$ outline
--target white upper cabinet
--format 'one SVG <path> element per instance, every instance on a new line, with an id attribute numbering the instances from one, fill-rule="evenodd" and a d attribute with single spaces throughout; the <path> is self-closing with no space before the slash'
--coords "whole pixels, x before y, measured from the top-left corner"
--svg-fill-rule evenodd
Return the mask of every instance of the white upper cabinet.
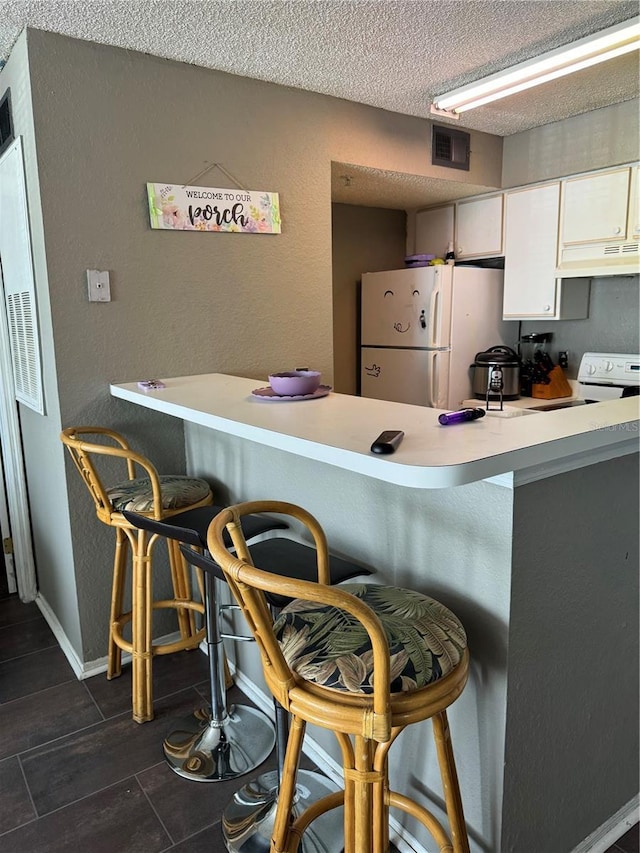
<path id="1" fill-rule="evenodd" d="M 631 169 L 626 168 L 606 172 L 563 180 L 562 193 L 562 217 L 561 242 L 563 246 L 574 244 L 624 240 L 627 236 Z"/>
<path id="2" fill-rule="evenodd" d="M 433 254 L 437 257 L 444 258 L 449 244 L 454 241 L 454 204 L 443 206 L 417 212 L 415 216 L 415 254 Z"/>
<path id="3" fill-rule="evenodd" d="M 640 241 L 640 166 L 637 165 L 631 168 L 631 182 L 630 191 L 629 212 L 627 228 L 627 236 L 630 241 Z"/>
<path id="4" fill-rule="evenodd" d="M 455 250 L 457 260 L 500 256 L 504 254 L 503 247 L 503 193 L 496 195 L 460 201 L 456 203 Z"/>
<path id="5" fill-rule="evenodd" d="M 561 183 L 561 216 L 558 253 L 558 274 L 563 276 L 606 275 L 638 272 L 640 268 L 640 217 L 638 211 L 638 165 L 633 165 L 565 179 Z"/>
<path id="6" fill-rule="evenodd" d="M 508 192 L 505 197 L 505 255 L 503 320 L 538 320 L 582 319 L 588 317 L 589 280 L 581 278 L 566 280 L 558 279 L 555 272 L 559 216 L 560 186 L 559 181 L 550 184 Z"/>

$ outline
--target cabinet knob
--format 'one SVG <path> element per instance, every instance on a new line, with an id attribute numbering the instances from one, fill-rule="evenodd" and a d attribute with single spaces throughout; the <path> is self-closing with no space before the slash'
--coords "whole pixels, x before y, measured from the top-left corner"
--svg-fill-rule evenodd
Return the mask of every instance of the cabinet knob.
<path id="1" fill-rule="evenodd" d="M 622 231 L 621 227 L 618 226 L 613 229 L 613 233 L 616 235 L 618 235 L 622 233 Z"/>
<path id="2" fill-rule="evenodd" d="M 458 244 L 457 250 L 457 254 L 459 255 L 463 253 L 463 247 L 459 245 Z"/>
<path id="3" fill-rule="evenodd" d="M 542 307 L 545 312 L 549 312 L 551 310 L 551 306 L 550 304 L 546 304 Z"/>

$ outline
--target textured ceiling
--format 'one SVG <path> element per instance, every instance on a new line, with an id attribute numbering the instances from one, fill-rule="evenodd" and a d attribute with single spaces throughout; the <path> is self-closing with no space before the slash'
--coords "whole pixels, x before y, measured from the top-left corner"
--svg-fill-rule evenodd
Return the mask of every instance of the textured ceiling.
<path id="1" fill-rule="evenodd" d="M 0 60 L 6 59 L 21 29 L 29 26 L 338 97 L 410 115 L 427 117 L 433 96 L 639 14 L 638 0 L 399 0 L 124 0 L 0 0 Z M 631 57 L 531 91 L 467 113 L 460 122 L 466 127 L 504 136 L 638 96 L 638 60 L 636 52 Z"/>
<path id="2" fill-rule="evenodd" d="M 640 8 L 637 0 L 359 0 L 83 0 L 0 0 L 0 65 L 8 57 L 19 33 L 27 26 L 333 96 L 427 119 L 434 96 L 637 15 Z M 639 96 L 638 53 L 634 53 L 465 114 L 458 126 L 505 136 Z M 409 209 L 481 193 L 491 188 L 335 164 L 332 171 L 332 198 L 337 202 Z M 440 125 L 450 120 L 437 117 Z"/>

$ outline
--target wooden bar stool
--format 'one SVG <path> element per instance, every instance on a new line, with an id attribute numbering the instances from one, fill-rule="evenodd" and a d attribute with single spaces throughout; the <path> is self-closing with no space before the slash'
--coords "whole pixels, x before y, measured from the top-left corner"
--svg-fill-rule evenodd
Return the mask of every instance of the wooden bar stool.
<path id="1" fill-rule="evenodd" d="M 388 811 L 393 806 L 411 815 L 428 829 L 441 852 L 468 853 L 469 847 L 446 712 L 465 687 L 469 660 L 464 629 L 454 614 L 438 602 L 418 592 L 391 587 L 363 584 L 329 585 L 327 538 L 317 520 L 301 507 L 276 501 L 255 501 L 227 508 L 212 521 L 208 536 L 208 551 L 223 572 L 260 648 L 265 678 L 274 697 L 291 715 L 292 721 L 271 844 L 271 853 L 295 853 L 310 823 L 329 810 L 344 804 L 344 853 L 387 853 L 389 848 Z M 261 512 L 284 514 L 303 523 L 314 539 L 317 555 L 317 583 L 276 576 L 252 564 L 251 553 L 242 535 L 241 518 Z M 430 718 L 432 722 L 449 826 L 448 833 L 431 812 L 405 795 L 389 790 L 387 753 L 405 727 Z M 334 731 L 342 751 L 344 790 L 326 796 L 299 815 L 294 809 L 296 772 L 307 722 Z M 270 592 L 293 599 L 274 622 L 266 597 Z M 232 539 L 234 554 L 225 543 L 227 532 Z"/>
<path id="2" fill-rule="evenodd" d="M 114 529 L 116 536 L 108 649 L 107 679 L 120 676 L 122 649 L 132 655 L 132 714 L 135 721 L 141 723 L 153 719 L 152 662 L 154 656 L 197 647 L 204 637 L 204 628 L 195 629 L 195 612 L 204 613 L 204 605 L 192 597 L 189 570 L 182 558 L 177 542 L 169 542 L 169 558 L 174 598 L 154 601 L 152 594 L 152 551 L 156 540 L 126 521 L 123 511 L 129 509 L 159 520 L 183 511 L 212 504 L 213 498 L 209 485 L 204 480 L 180 475 L 160 475 L 150 461 L 130 448 L 126 438 L 106 427 L 68 427 L 60 435 L 94 502 L 98 519 Z M 169 643 L 153 643 L 152 617 L 156 609 L 176 609 L 180 639 Z M 132 553 L 131 612 L 123 611 L 129 545 Z M 103 474 L 108 470 L 116 485 L 107 486 Z M 124 627 L 131 622 L 131 642 L 124 638 Z"/>
<path id="3" fill-rule="evenodd" d="M 275 823 L 280 787 L 284 778 L 286 750 L 289 736 L 289 713 L 274 699 L 276 730 L 276 770 L 267 772 L 251 780 L 235 793 L 222 814 L 222 828 L 227 853 L 268 853 Z M 250 547 L 252 558 L 271 573 L 301 580 L 311 580 L 317 576 L 317 557 L 314 547 L 279 536 L 252 543 Z M 338 790 L 336 785 L 323 774 L 311 770 L 297 769 L 294 799 L 295 814 L 301 814 L 315 802 Z M 309 848 L 315 851 L 333 851 L 342 849 L 342 829 L 334 814 L 321 816 L 314 827 L 322 844 Z M 330 582 L 336 584 L 360 576 L 371 575 L 370 569 L 338 556 L 328 555 L 328 571 Z M 180 545 L 187 560 L 204 571 L 205 577 L 226 582 L 226 576 L 207 552 L 201 553 Z M 277 593 L 267 593 L 265 597 L 274 618 L 291 599 Z M 260 518 L 261 514 L 242 516 L 243 533 L 248 519 Z M 228 548 L 233 546 L 226 530 L 223 534 Z M 206 543 L 206 529 L 201 534 Z"/>

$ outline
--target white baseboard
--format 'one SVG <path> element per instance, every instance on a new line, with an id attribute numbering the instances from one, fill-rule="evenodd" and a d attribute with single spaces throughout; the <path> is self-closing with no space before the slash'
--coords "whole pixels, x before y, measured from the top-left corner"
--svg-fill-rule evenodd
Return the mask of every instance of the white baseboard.
<path id="1" fill-rule="evenodd" d="M 633 826 L 640 820 L 640 796 L 636 795 L 633 799 L 619 810 L 579 844 L 571 853 L 603 853 L 619 839 Z"/>
<path id="2" fill-rule="evenodd" d="M 86 662 L 81 661 L 77 653 L 69 641 L 60 623 L 44 597 L 38 592 L 35 600 L 45 620 L 51 629 L 61 649 L 65 655 L 78 680 L 83 680 L 107 671 L 108 660 L 107 656 Z M 177 631 L 159 638 L 154 638 L 154 643 L 170 643 L 180 639 L 180 635 Z M 122 663 L 128 663 L 131 659 L 131 655 L 126 652 L 122 652 Z M 202 643 L 201 648 L 206 654 L 206 647 Z"/>
<path id="3" fill-rule="evenodd" d="M 83 671 L 84 665 L 69 641 L 63 629 L 56 616 L 40 592 L 37 592 L 35 599 L 36 603 L 45 620 L 51 629 L 60 647 L 78 679 L 84 678 Z"/>

